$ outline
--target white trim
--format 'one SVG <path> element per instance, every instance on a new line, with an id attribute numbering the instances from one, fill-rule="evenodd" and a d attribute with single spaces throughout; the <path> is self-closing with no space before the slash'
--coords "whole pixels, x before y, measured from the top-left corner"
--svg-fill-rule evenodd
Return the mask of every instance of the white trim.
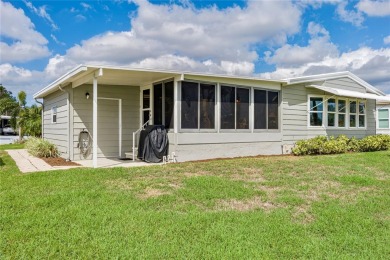
<path id="1" fill-rule="evenodd" d="M 324 81 L 332 79 L 336 79 L 346 77 L 356 82 L 372 92 L 380 96 L 384 96 L 385 94 L 380 90 L 374 87 L 370 84 L 348 71 L 342 71 L 344 72 L 340 72 L 323 74 L 314 75 L 301 77 L 291 78 L 285 79 L 288 81 L 288 85 L 303 83 L 313 82 L 318 81 Z"/>
<path id="2" fill-rule="evenodd" d="M 83 65 L 80 65 L 78 66 L 66 73 L 62 76 L 50 84 L 33 95 L 33 98 L 42 98 L 48 94 L 48 93 L 54 89 L 59 85 L 62 84 L 67 81 L 71 78 L 78 74 L 82 72 L 87 71 L 88 67 Z"/>
<path id="3" fill-rule="evenodd" d="M 381 130 L 385 130 L 390 129 L 390 108 L 386 107 L 378 107 L 376 111 L 377 113 L 377 129 Z M 384 118 L 380 118 L 379 115 L 379 111 L 382 110 L 387 110 L 388 112 L 388 118 L 382 117 Z M 387 129 L 386 127 L 379 127 L 379 124 L 380 120 L 386 120 L 388 121 L 388 125 Z"/>
<path id="4" fill-rule="evenodd" d="M 327 121 L 327 118 L 325 118 L 325 110 L 326 106 L 325 101 L 324 102 L 325 96 L 323 95 L 308 95 L 307 104 L 307 127 L 313 129 L 322 129 L 326 128 L 324 122 Z M 319 104 L 322 104 L 323 108 L 322 112 L 321 110 L 322 116 L 322 122 L 321 126 L 313 126 L 309 123 L 311 123 L 310 118 L 310 114 L 312 113 L 310 105 L 310 99 L 312 98 L 321 98 L 322 100 L 323 101 Z M 319 112 L 312 112 L 315 113 L 321 113 Z M 318 105 L 314 107 L 318 107 L 320 105 Z"/>
<path id="5" fill-rule="evenodd" d="M 385 96 L 381 96 L 374 94 L 357 92 L 355 91 L 345 90 L 328 87 L 316 85 L 308 85 L 305 87 L 309 88 L 313 88 L 330 93 L 335 95 L 340 96 L 351 98 L 369 99 L 380 100 L 390 100 L 390 98 L 389 98 Z"/>
<path id="6" fill-rule="evenodd" d="M 98 90 L 97 79 L 95 76 L 93 79 L 93 138 L 92 136 L 93 142 L 93 167 L 96 168 L 98 167 L 97 156 L 97 151 L 98 151 L 97 146 L 97 142 L 98 134 L 97 136 L 98 126 L 97 122 L 98 118 L 98 103 L 97 105 L 98 97 Z"/>
<path id="7" fill-rule="evenodd" d="M 310 94 L 308 97 L 307 124 L 308 128 L 313 129 L 328 129 L 337 130 L 341 129 L 350 130 L 367 130 L 367 104 L 366 100 L 360 99 L 356 99 L 340 98 L 332 96 L 328 98 L 326 95 L 321 95 Z M 310 112 L 311 114 L 310 99 L 310 98 L 314 97 L 323 98 L 322 106 L 323 104 L 323 111 L 322 126 L 311 126 L 310 123 Z M 335 126 L 328 126 L 328 113 L 329 115 L 328 106 L 328 99 L 335 99 L 336 103 L 336 112 L 329 112 L 335 115 Z M 346 105 L 345 108 L 345 112 L 339 112 L 339 100 L 345 101 Z M 356 104 L 356 113 L 350 113 L 350 102 L 355 100 Z M 359 103 L 364 101 L 365 107 L 365 113 L 360 115 L 359 110 Z M 356 126 L 352 127 L 350 125 L 350 116 L 351 114 L 356 116 Z M 339 122 L 339 116 L 344 114 L 345 118 L 345 126 L 341 127 L 338 122 Z M 359 116 L 363 114 L 365 118 L 364 127 L 359 127 Z"/>

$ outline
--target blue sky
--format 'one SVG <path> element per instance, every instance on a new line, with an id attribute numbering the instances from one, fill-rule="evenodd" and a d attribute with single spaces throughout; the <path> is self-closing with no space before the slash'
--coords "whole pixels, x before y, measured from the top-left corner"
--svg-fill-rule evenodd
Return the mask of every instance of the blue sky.
<path id="1" fill-rule="evenodd" d="M 16 94 L 20 90 L 26 90 L 30 98 L 37 91 L 78 64 L 111 65 L 207 72 L 222 74 L 248 75 L 266 78 L 284 78 L 305 75 L 349 70 L 390 95 L 390 0 L 378 0 L 342 1 L 338 0 L 264 1 L 191 1 L 187 0 L 153 1 L 140 0 L 128 1 L 1 1 L 0 48 L 0 82 Z"/>

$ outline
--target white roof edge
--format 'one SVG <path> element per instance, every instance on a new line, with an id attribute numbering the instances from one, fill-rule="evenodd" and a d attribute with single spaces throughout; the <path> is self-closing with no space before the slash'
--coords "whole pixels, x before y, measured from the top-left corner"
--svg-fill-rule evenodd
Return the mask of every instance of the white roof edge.
<path id="1" fill-rule="evenodd" d="M 180 71 L 170 70 L 155 69 L 149 68 L 135 68 L 123 66 L 107 66 L 91 65 L 87 65 L 87 67 L 94 68 L 110 69 L 119 70 L 125 70 L 134 71 L 147 72 L 168 73 L 181 75 L 182 74 L 186 75 L 199 76 L 215 77 L 226 78 L 230 78 L 241 79 L 250 80 L 261 81 L 277 83 L 288 83 L 288 81 L 283 79 L 284 80 L 278 80 L 259 78 L 255 77 L 241 76 L 225 74 L 217 74 L 201 72 Z"/>
<path id="2" fill-rule="evenodd" d="M 366 89 L 370 90 L 375 93 L 382 96 L 385 96 L 386 94 L 380 90 L 376 88 L 367 82 L 352 73 L 348 71 L 341 71 L 343 72 L 338 72 L 322 74 L 307 76 L 291 78 L 286 79 L 288 82 L 288 84 L 294 84 L 305 83 L 309 82 L 326 80 L 339 78 L 343 77 L 347 77 L 355 81 L 366 88 Z"/>
<path id="3" fill-rule="evenodd" d="M 229 75 L 220 74 L 202 73 L 183 71 L 174 71 L 157 69 L 139 68 L 134 68 L 123 66 L 111 66 L 89 65 L 78 65 L 78 66 L 66 73 L 62 76 L 50 84 L 33 95 L 33 98 L 41 98 L 61 84 L 65 82 L 72 77 L 83 71 L 89 70 L 87 68 L 96 69 L 100 69 L 98 68 L 106 69 L 134 71 L 146 72 L 165 73 L 175 75 L 203 76 L 210 77 L 228 78 L 237 79 L 251 80 L 268 82 L 277 83 L 288 83 L 288 80 L 277 80 L 265 79 L 253 77 L 249 77 Z"/>
<path id="4" fill-rule="evenodd" d="M 349 97 L 359 98 L 372 99 L 379 101 L 385 102 L 389 102 L 390 101 L 390 97 L 389 96 L 385 96 L 369 93 L 363 93 L 355 91 L 347 90 L 340 89 L 323 86 L 315 85 L 309 85 L 305 87 L 315 88 L 338 96 Z"/>
<path id="5" fill-rule="evenodd" d="M 50 91 L 66 81 L 66 80 L 79 73 L 88 69 L 88 67 L 84 65 L 78 65 L 78 66 L 71 70 L 66 73 L 56 80 L 50 84 L 33 95 L 34 100 L 35 99 L 37 98 L 41 98 L 45 95 L 44 94 Z"/>

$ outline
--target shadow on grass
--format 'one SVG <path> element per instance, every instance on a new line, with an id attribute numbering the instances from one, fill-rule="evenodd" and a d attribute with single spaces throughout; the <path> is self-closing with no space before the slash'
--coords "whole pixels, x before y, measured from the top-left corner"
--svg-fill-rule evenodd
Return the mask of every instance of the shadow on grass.
<path id="1" fill-rule="evenodd" d="M 0 159 L 0 166 L 4 166 L 5 164 L 2 159 L 1 157 Z"/>

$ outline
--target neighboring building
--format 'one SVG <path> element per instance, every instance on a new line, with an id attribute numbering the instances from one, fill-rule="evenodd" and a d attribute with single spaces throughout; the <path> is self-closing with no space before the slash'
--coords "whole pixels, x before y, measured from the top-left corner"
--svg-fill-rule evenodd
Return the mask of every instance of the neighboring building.
<path id="1" fill-rule="evenodd" d="M 152 70 L 142 70 L 113 67 L 79 66 L 34 95 L 34 98 L 44 98 L 43 137 L 58 145 L 63 157 L 73 160 L 79 160 L 86 157 L 93 160 L 96 167 L 98 157 L 123 157 L 132 150 L 134 133 L 146 122 L 165 125 L 169 130 L 170 152 L 175 152 L 177 161 L 183 161 L 227 157 L 288 153 L 297 140 L 309 138 L 319 135 L 343 135 L 360 137 L 376 134 L 376 100 L 386 100 L 384 93 L 349 72 L 343 72 L 280 80 L 270 80 L 255 78 L 220 75 Z M 86 148 L 83 137 L 87 131 L 91 135 L 93 142 L 91 154 L 80 155 L 80 148 Z"/>
<path id="2" fill-rule="evenodd" d="M 390 101 L 377 101 L 377 134 L 390 134 Z M 388 95 L 388 96 L 390 100 L 390 95 Z"/>

